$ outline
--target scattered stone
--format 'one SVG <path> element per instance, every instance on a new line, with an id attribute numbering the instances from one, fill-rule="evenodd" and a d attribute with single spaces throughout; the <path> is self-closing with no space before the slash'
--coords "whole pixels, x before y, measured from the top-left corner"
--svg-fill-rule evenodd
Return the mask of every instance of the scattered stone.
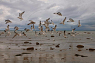
<path id="1" fill-rule="evenodd" d="M 90 34 L 90 32 L 87 32 L 87 34 Z"/>
<path id="2" fill-rule="evenodd" d="M 26 44 L 30 42 L 24 42 Z"/>
<path id="3" fill-rule="evenodd" d="M 14 55 L 17 56 L 22 56 L 22 54 L 16 54 L 18 55 Z"/>
<path id="4" fill-rule="evenodd" d="M 85 57 L 89 57 L 87 56 L 77 54 L 74 55 L 78 57 L 78 56 Z"/>
<path id="5" fill-rule="evenodd" d="M 38 41 L 37 43 L 36 41 L 36 45 L 39 45 Z"/>
<path id="6" fill-rule="evenodd" d="M 85 39 L 89 39 L 91 38 L 87 38 Z"/>
<path id="7" fill-rule="evenodd" d="M 26 49 L 28 50 L 34 50 L 34 47 L 30 47 L 28 48 Z"/>
<path id="8" fill-rule="evenodd" d="M 85 56 L 81 55 L 81 57 L 87 57 L 89 56 Z"/>
<path id="9" fill-rule="evenodd" d="M 54 37 L 52 34 L 51 37 Z"/>
<path id="10" fill-rule="evenodd" d="M 54 48 L 50 47 L 50 50 L 54 50 Z"/>
<path id="11" fill-rule="evenodd" d="M 80 48 L 84 48 L 84 46 L 82 45 L 78 45 L 75 47 Z"/>
<path id="12" fill-rule="evenodd" d="M 89 48 L 89 51 L 94 51 L 95 49 L 91 48 Z"/>
<path id="13" fill-rule="evenodd" d="M 61 58 L 62 61 L 64 58 Z"/>
<path id="14" fill-rule="evenodd" d="M 75 56 L 81 56 L 79 54 L 75 54 Z"/>
<path id="15" fill-rule="evenodd" d="M 60 44 L 59 44 L 57 45 L 55 46 L 58 47 L 59 47 Z"/>
<path id="16" fill-rule="evenodd" d="M 72 33 L 67 33 L 70 34 Z"/>
<path id="17" fill-rule="evenodd" d="M 87 48 L 86 50 L 88 50 Z"/>
<path id="18" fill-rule="evenodd" d="M 30 53 L 21 53 L 24 54 L 32 54 Z"/>
<path id="19" fill-rule="evenodd" d="M 37 50 L 36 48 L 35 50 Z"/>
<path id="20" fill-rule="evenodd" d="M 77 51 L 81 51 L 83 50 L 79 50 Z"/>
<path id="21" fill-rule="evenodd" d="M 51 39 L 46 39 L 49 40 Z"/>

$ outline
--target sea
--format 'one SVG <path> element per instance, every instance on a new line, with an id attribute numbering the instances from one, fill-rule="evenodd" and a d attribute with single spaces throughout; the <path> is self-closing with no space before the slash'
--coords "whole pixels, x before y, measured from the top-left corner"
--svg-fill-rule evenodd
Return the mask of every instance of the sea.
<path id="1" fill-rule="evenodd" d="M 95 50 L 94 52 L 95 48 L 95 31 L 74 31 L 74 33 L 73 33 L 70 31 L 66 31 L 66 37 L 64 37 L 64 31 L 48 32 L 44 32 L 44 34 L 40 33 L 40 31 L 27 31 L 29 32 L 23 31 L 17 31 L 18 34 L 22 34 L 20 33 L 25 32 L 26 36 L 20 35 L 22 36 L 18 36 L 18 35 L 13 38 L 14 34 L 15 35 L 14 31 L 10 31 L 11 35 L 10 33 L 9 37 L 7 32 L 3 34 L 0 35 L 0 63 L 95 63 Z M 4 31 L 0 31 L 0 33 L 2 32 Z"/>

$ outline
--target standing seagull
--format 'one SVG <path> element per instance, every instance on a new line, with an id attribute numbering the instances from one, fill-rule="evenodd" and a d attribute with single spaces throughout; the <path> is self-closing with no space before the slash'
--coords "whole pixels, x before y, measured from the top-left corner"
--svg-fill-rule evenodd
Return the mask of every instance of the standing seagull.
<path id="1" fill-rule="evenodd" d="M 41 21 L 40 21 L 39 25 L 38 29 L 39 28 L 40 31 L 41 27 Z"/>
<path id="2" fill-rule="evenodd" d="M 11 23 L 13 22 L 9 20 L 5 20 L 6 23 L 4 24 Z"/>
<path id="3" fill-rule="evenodd" d="M 59 12 L 55 13 L 52 14 L 56 14 L 60 16 L 61 16 L 63 15 Z"/>
<path id="4" fill-rule="evenodd" d="M 19 17 L 17 17 L 21 20 L 23 20 L 22 15 L 26 12 L 24 11 L 21 13 L 19 13 Z"/>
<path id="5" fill-rule="evenodd" d="M 80 27 L 81 26 L 80 21 L 79 19 L 78 23 L 78 27 Z"/>
<path id="6" fill-rule="evenodd" d="M 65 29 L 64 32 L 64 38 L 67 38 Z"/>
<path id="7" fill-rule="evenodd" d="M 66 19 L 66 16 L 63 21 L 64 22 L 59 23 L 65 25 L 64 23 Z"/>
<path id="8" fill-rule="evenodd" d="M 70 20 L 66 22 L 73 22 L 75 21 L 71 18 L 68 19 Z"/>

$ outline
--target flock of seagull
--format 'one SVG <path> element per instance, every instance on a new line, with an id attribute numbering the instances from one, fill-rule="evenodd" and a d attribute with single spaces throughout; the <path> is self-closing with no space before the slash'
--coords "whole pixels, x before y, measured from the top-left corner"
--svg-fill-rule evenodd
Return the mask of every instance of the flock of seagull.
<path id="1" fill-rule="evenodd" d="M 50 18 L 46 19 L 43 24 L 41 21 L 39 22 L 39 26 L 38 26 L 39 30 L 41 31 L 39 32 L 40 34 L 45 34 L 46 32 L 51 31 L 51 32 L 53 31 L 56 32 L 57 25 L 54 24 L 54 22 L 51 20 L 51 22 L 49 21 L 50 20 Z M 26 33 L 21 31 L 20 35 L 19 33 L 17 33 L 17 30 L 19 30 L 19 27 L 16 26 L 14 27 L 14 36 L 12 38 L 16 37 L 16 36 L 22 36 L 22 35 L 27 37 L 27 35 L 25 34 Z M 32 31 L 34 29 L 35 30 L 35 27 L 34 24 L 36 24 L 37 23 L 31 20 L 29 20 L 31 22 L 26 25 L 31 25 L 31 29 L 27 29 L 26 27 L 24 30 L 27 32 L 29 31 Z M 4 31 L 0 33 L 0 35 L 4 34 L 5 33 L 6 34 L 5 37 L 11 35 L 11 33 L 9 27 L 10 25 L 7 25 L 7 28 Z M 22 13 L 19 13 L 19 17 L 16 17 L 20 19 L 21 22 L 23 19 L 22 16 L 25 12 L 24 10 Z M 63 21 L 60 23 L 59 24 L 62 24 L 65 25 L 65 23 L 64 22 L 66 21 L 66 17 L 63 19 Z M 52 28 L 52 30 L 50 30 L 50 28 L 49 28 L 49 24 L 55 25 L 55 27 L 51 27 Z M 5 24 L 12 23 L 12 21 L 9 20 L 5 20 L 6 23 Z M 62 14 L 60 12 L 54 13 L 52 13 L 57 15 L 62 16 Z M 67 22 L 74 22 L 74 20 L 72 18 L 69 18 L 69 20 Z M 78 27 L 80 27 L 82 25 L 80 24 L 80 20 L 78 21 Z M 64 36 L 66 38 L 67 37 L 64 29 Z M 72 34 L 76 28 L 72 29 Z M 45 30 L 43 30 L 43 26 L 45 27 Z M 35 31 L 35 34 L 36 34 L 36 31 Z M 59 34 L 62 34 L 59 32 Z M 32 24 L 32 25 L 31 24 Z"/>

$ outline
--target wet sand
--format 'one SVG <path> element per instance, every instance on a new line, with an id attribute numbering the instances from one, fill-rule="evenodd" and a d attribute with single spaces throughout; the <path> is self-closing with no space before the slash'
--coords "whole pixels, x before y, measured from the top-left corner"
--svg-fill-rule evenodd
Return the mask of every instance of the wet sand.
<path id="1" fill-rule="evenodd" d="M 9 36 L 5 37 L 5 34 L 2 34 L 0 37 L 0 63 L 94 63 L 95 61 L 95 50 L 94 52 L 95 48 L 95 31 L 75 31 L 77 32 L 75 37 L 69 35 L 68 33 L 72 32 L 70 31 L 66 31 L 66 36 L 69 38 L 64 38 L 63 34 L 61 34 L 60 37 L 58 33 L 52 33 L 53 37 L 52 38 L 50 33 L 51 32 L 49 32 L 44 35 L 39 35 L 38 32 L 36 36 L 34 33 L 36 32 L 32 31 L 26 32 L 27 37 L 23 36 L 19 37 L 21 36 L 16 36 L 16 37 L 12 39 L 12 38 L 14 34 L 12 30 L 11 33 L 13 33 Z M 20 31 L 17 32 L 20 33 Z M 1 30 L 0 33 L 2 32 Z"/>

